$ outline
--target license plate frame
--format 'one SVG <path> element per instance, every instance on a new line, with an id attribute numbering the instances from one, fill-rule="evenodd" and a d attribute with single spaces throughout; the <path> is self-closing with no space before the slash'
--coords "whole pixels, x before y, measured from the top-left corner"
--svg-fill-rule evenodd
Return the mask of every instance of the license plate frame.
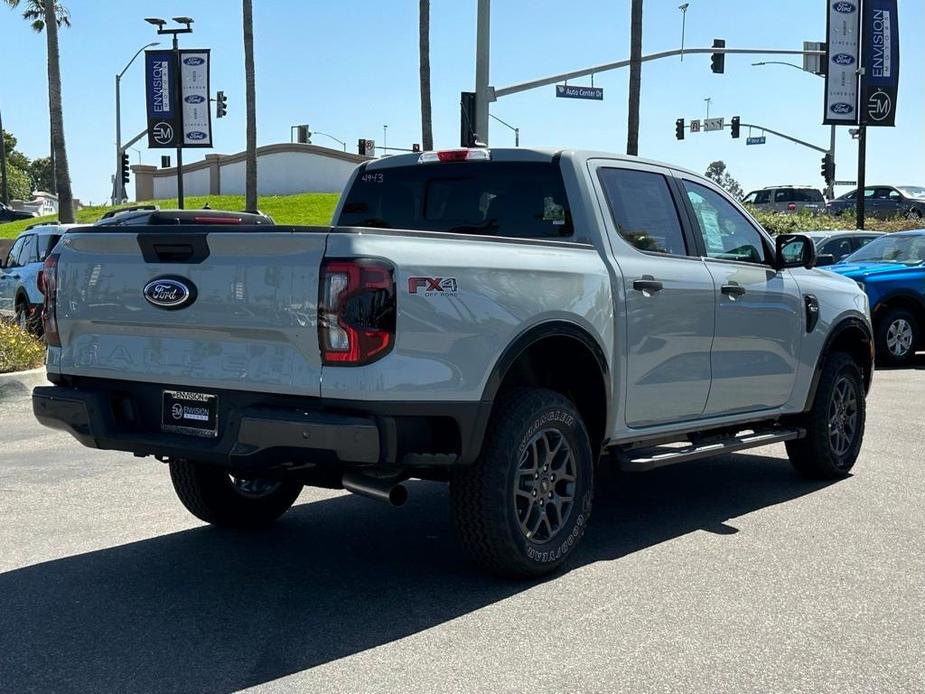
<path id="1" fill-rule="evenodd" d="M 214 438 L 218 437 L 219 401 L 218 395 L 193 391 L 163 390 L 161 400 L 161 431 L 176 433 L 203 438 Z"/>

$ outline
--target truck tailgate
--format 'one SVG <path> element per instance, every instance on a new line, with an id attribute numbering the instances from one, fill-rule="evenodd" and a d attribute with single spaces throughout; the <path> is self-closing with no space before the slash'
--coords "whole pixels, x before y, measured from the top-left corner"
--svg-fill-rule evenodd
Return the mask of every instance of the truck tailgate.
<path id="1" fill-rule="evenodd" d="M 319 396 L 321 368 L 317 332 L 317 309 L 320 266 L 327 238 L 327 228 L 259 230 L 164 232 L 164 227 L 136 232 L 80 231 L 67 234 L 59 246 L 57 321 L 62 346 L 49 351 L 49 371 L 63 374 L 191 386 L 201 389 L 220 388 Z M 193 299 L 180 309 L 154 305 L 144 290 L 155 279 L 172 279 L 191 289 Z"/>

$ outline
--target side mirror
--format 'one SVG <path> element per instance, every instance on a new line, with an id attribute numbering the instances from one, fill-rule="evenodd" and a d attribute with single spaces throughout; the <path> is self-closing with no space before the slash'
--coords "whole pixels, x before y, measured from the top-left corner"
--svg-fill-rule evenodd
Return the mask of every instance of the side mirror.
<path id="1" fill-rule="evenodd" d="M 790 267 L 803 267 L 810 270 L 816 263 L 816 255 L 814 243 L 807 236 L 796 234 L 781 234 L 776 237 L 776 249 L 775 268 L 780 269 Z"/>
<path id="2" fill-rule="evenodd" d="M 816 256 L 815 265 L 817 267 L 828 266 L 836 263 L 835 258 L 833 254 L 821 254 Z"/>

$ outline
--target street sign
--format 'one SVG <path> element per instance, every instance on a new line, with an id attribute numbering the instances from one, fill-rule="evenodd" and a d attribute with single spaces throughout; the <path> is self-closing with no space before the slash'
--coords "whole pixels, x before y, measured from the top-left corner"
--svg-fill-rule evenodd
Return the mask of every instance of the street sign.
<path id="1" fill-rule="evenodd" d="M 591 100 L 603 100 L 603 89 L 598 87 L 577 86 L 569 85 L 556 85 L 556 97 L 561 98 L 573 98 Z"/>
<path id="2" fill-rule="evenodd" d="M 860 44 L 860 0 L 827 0 L 827 60 L 824 97 L 824 115 L 823 124 L 846 125 L 858 123 L 858 83 L 857 70 L 859 66 Z"/>
<path id="3" fill-rule="evenodd" d="M 861 79 L 861 95 L 860 106 L 864 123 L 869 126 L 894 126 L 896 109 L 899 72 L 899 38 L 897 0 L 865 0 L 863 7 L 864 44 L 862 52 L 865 71 Z"/>
<path id="4" fill-rule="evenodd" d="M 182 130 L 182 147 L 187 148 L 191 147 L 208 148 L 212 147 L 211 136 L 211 118 L 209 81 L 210 53 L 208 49 L 180 51 L 180 91 L 182 110 L 181 118 Z"/>
<path id="5" fill-rule="evenodd" d="M 721 118 L 708 118 L 704 119 L 704 131 L 713 131 L 722 130 L 724 126 L 724 118 L 720 117 Z"/>
<path id="6" fill-rule="evenodd" d="M 854 181 L 837 181 L 837 180 L 833 182 L 833 185 L 844 186 L 856 186 L 858 182 Z"/>
<path id="7" fill-rule="evenodd" d="M 758 136 L 754 137 L 748 137 L 745 145 L 761 145 L 766 143 L 766 136 Z"/>
<path id="8" fill-rule="evenodd" d="M 697 132 L 701 132 L 701 123 L 699 119 L 690 121 L 690 132 L 693 133 Z"/>

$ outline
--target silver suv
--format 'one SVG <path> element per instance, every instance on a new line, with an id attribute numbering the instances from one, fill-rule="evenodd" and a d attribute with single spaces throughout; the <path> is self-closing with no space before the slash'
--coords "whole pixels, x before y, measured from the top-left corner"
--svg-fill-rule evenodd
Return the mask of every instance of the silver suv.
<path id="1" fill-rule="evenodd" d="M 824 197 L 819 189 L 807 186 L 772 186 L 750 192 L 744 199 L 742 203 L 753 206 L 756 210 L 789 213 L 807 210 L 813 212 L 824 212 L 826 203 Z"/>
<path id="2" fill-rule="evenodd" d="M 41 325 L 39 316 L 43 302 L 43 296 L 38 287 L 37 280 L 45 259 L 55 246 L 66 228 L 63 224 L 45 224 L 31 227 L 20 234 L 14 242 L 7 256 L 0 261 L 0 317 L 14 320 L 21 328 L 39 332 Z"/>

